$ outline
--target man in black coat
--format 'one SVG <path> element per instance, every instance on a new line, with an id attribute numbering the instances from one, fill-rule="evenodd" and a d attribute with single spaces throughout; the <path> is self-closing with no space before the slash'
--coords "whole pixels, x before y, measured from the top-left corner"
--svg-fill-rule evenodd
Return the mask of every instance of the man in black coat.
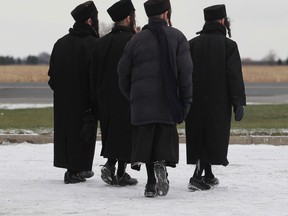
<path id="1" fill-rule="evenodd" d="M 204 14 L 206 22 L 203 28 L 199 33 L 200 35 L 190 41 L 190 51 L 194 65 L 193 78 L 193 102 L 186 120 L 186 132 L 187 164 L 196 164 L 196 168 L 194 174 L 189 183 L 189 189 L 194 190 L 205 190 L 210 189 L 210 187 L 219 183 L 218 179 L 213 176 L 211 165 L 228 165 L 227 154 L 230 134 L 231 116 L 232 105 L 233 106 L 235 115 L 235 120 L 240 121 L 243 116 L 246 103 L 244 84 L 242 75 L 241 62 L 237 45 L 233 40 L 226 38 L 226 29 L 231 37 L 230 23 L 226 15 L 225 5 L 215 5 L 204 9 Z M 203 170 L 205 170 L 205 175 L 203 179 L 202 175 Z"/>
<path id="2" fill-rule="evenodd" d="M 147 197 L 164 196 L 168 193 L 169 187 L 169 183 L 167 176 L 166 166 L 170 166 L 175 167 L 178 162 L 179 156 L 179 143 L 176 125 L 184 120 L 189 110 L 192 99 L 192 72 L 193 68 L 189 50 L 189 45 L 187 40 L 183 34 L 178 30 L 171 27 L 170 17 L 171 15 L 171 6 L 169 0 L 148 0 L 144 5 L 146 13 L 149 18 L 149 23 L 128 42 L 123 55 L 118 65 L 119 83 L 120 88 L 125 97 L 129 100 L 131 108 L 132 136 L 132 155 L 131 162 L 134 169 L 140 169 L 139 163 L 146 163 L 147 174 L 148 178 L 144 194 Z"/>
<path id="3" fill-rule="evenodd" d="M 92 72 L 96 78 L 95 82 L 97 89 L 96 89 L 99 107 L 100 124 L 101 128 L 102 148 L 101 155 L 106 158 L 108 158 L 107 162 L 101 170 L 101 177 L 103 181 L 111 185 L 119 186 L 134 185 L 138 183 L 137 179 L 131 178 L 129 174 L 125 172 L 126 167 L 126 163 L 130 162 L 131 158 L 132 142 L 130 115 L 130 109 L 128 100 L 123 96 L 119 88 L 117 70 L 118 63 L 122 55 L 127 42 L 132 38 L 135 33 L 135 9 L 131 1 L 132 0 L 120 0 L 111 6 L 107 11 L 110 16 L 115 23 L 111 32 L 100 39 L 93 57 L 94 62 Z M 117 173 L 115 176 L 115 165 L 118 160 L 118 166 Z"/>
<path id="4" fill-rule="evenodd" d="M 50 78 L 48 83 L 54 93 L 54 166 L 67 169 L 64 178 L 64 183 L 74 183 L 83 182 L 88 178 L 93 177 L 92 167 L 95 147 L 96 135 L 96 122 L 94 118 L 95 113 L 95 101 L 92 101 L 90 94 L 90 75 L 89 71 L 92 52 L 98 37 L 98 12 L 93 1 L 87 1 L 74 9 L 71 13 L 76 22 L 67 35 L 59 39 L 55 44 L 52 51 L 49 70 L 48 74 Z"/>

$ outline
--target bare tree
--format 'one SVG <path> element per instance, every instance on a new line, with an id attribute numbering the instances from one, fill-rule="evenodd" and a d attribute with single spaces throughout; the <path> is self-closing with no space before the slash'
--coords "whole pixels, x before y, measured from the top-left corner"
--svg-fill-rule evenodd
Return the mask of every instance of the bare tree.
<path id="1" fill-rule="evenodd" d="M 46 53 L 47 52 L 43 52 L 39 54 L 38 57 L 39 64 L 49 64 L 50 58 L 50 54 Z"/>
<path id="2" fill-rule="evenodd" d="M 110 32 L 113 26 L 113 23 L 109 23 L 109 24 L 102 22 L 100 22 L 99 25 L 99 34 L 101 38 L 103 36 Z"/>
<path id="3" fill-rule="evenodd" d="M 270 50 L 267 55 L 263 58 L 263 61 L 268 63 L 269 64 L 274 64 L 276 61 L 276 57 L 277 57 L 276 53 L 272 50 Z"/>

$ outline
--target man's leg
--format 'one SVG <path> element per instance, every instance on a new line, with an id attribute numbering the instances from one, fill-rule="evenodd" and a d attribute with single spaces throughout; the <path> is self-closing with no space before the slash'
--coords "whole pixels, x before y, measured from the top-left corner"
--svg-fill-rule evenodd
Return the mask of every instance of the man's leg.
<path id="1" fill-rule="evenodd" d="M 147 179 L 147 183 L 145 187 L 144 196 L 147 197 L 155 197 L 157 196 L 156 185 L 156 180 L 154 170 L 154 164 L 147 164 L 146 162 Z"/>
<path id="2" fill-rule="evenodd" d="M 207 166 L 206 164 L 204 171 L 205 169 L 205 174 L 204 179 L 205 183 L 211 186 L 211 187 L 215 186 L 219 184 L 219 180 L 216 178 L 215 177 L 213 173 L 212 172 L 212 168 L 211 164 L 207 163 Z"/>
<path id="3" fill-rule="evenodd" d="M 202 174 L 205 167 L 206 167 L 206 163 L 201 163 L 199 159 L 196 164 L 195 170 L 193 176 L 194 177 L 191 177 L 188 185 L 188 189 L 193 190 L 191 191 L 202 190 L 209 190 L 211 187 L 207 184 L 205 182 L 203 178 L 202 179 Z"/>
<path id="4" fill-rule="evenodd" d="M 126 167 L 127 163 L 125 161 L 119 160 L 118 161 L 118 167 L 117 174 L 115 180 L 115 186 L 132 186 L 137 184 L 138 183 L 137 179 L 133 178 L 127 173 L 124 171 L 126 171 Z"/>

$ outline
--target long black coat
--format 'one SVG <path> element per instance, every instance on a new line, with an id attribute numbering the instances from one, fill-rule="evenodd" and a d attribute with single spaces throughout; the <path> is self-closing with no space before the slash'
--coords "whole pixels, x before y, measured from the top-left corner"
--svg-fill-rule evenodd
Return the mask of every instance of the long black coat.
<path id="1" fill-rule="evenodd" d="M 111 32 L 100 39 L 97 48 L 96 53 L 94 53 L 93 59 L 95 59 L 96 67 L 92 72 L 96 74 L 97 80 L 95 81 L 97 84 L 97 96 L 99 104 L 99 111 L 102 142 L 102 148 L 101 155 L 106 158 L 123 160 L 129 162 L 131 157 L 132 141 L 130 114 L 130 108 L 128 100 L 124 97 L 119 88 L 118 81 L 117 67 L 127 42 L 133 37 L 134 33 L 130 27 L 124 26 L 115 26 Z"/>
<path id="2" fill-rule="evenodd" d="M 52 51 L 50 62 L 50 66 L 48 74 L 50 77 L 49 84 L 54 93 L 54 166 L 78 171 L 83 170 L 91 170 L 93 161 L 95 147 L 95 143 L 87 143 L 80 136 L 81 129 L 83 125 L 83 115 L 85 111 L 92 108 L 90 97 L 90 76 L 89 72 L 90 64 L 93 48 L 97 40 L 96 36 L 92 28 L 84 24 L 75 23 L 74 27 L 70 29 L 68 34 L 58 40 L 55 44 Z"/>
<path id="3" fill-rule="evenodd" d="M 230 134 L 231 116 L 232 105 L 246 105 L 245 92 L 241 66 L 241 61 L 236 43 L 226 37 L 226 30 L 224 26 L 218 23 L 205 24 L 199 36 L 189 41 L 191 54 L 194 65 L 193 78 L 193 101 L 186 120 L 187 157 L 187 164 L 195 164 L 199 159 L 203 162 L 207 162 L 216 165 L 228 165 L 227 154 Z"/>

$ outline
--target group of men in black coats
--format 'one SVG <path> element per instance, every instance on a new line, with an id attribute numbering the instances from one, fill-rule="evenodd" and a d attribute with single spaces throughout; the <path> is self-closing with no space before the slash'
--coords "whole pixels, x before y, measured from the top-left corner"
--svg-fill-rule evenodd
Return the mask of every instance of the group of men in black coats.
<path id="1" fill-rule="evenodd" d="M 243 118 L 246 103 L 240 56 L 235 42 L 225 36 L 227 32 L 231 36 L 230 23 L 227 17 L 225 5 L 215 5 L 204 9 L 205 24 L 197 37 L 188 42 L 183 33 L 171 26 L 171 6 L 169 0 L 149 0 L 144 3 L 144 9 L 150 21 L 136 34 L 135 9 L 131 0 L 120 0 L 111 6 L 107 11 L 114 23 L 111 32 L 99 39 L 98 12 L 92 0 L 88 1 L 76 7 L 71 13 L 76 22 L 68 34 L 58 40 L 53 47 L 48 75 L 50 75 L 49 84 L 54 93 L 54 166 L 67 169 L 64 176 L 64 183 L 76 183 L 83 182 L 94 175 L 92 169 L 96 138 L 97 122 L 100 121 L 102 145 L 101 155 L 108 160 L 101 169 L 101 178 L 108 184 L 116 186 L 136 185 L 138 181 L 126 172 L 126 164 L 131 163 L 131 169 L 140 170 L 141 164 L 145 164 L 147 175 L 147 182 L 144 193 L 146 197 L 166 196 L 170 188 L 166 166 L 175 167 L 179 159 L 179 142 L 177 125 L 185 121 L 187 156 L 187 163 L 197 165 L 188 185 L 189 190 L 206 190 L 220 183 L 213 173 L 211 165 L 228 165 L 227 155 L 229 142 L 232 107 L 237 122 Z"/>

